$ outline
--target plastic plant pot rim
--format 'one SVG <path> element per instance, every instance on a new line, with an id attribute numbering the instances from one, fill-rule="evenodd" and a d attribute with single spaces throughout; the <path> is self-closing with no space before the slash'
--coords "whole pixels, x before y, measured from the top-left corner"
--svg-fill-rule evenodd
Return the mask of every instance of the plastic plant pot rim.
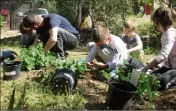
<path id="1" fill-rule="evenodd" d="M 11 66 L 16 67 L 17 67 L 21 66 L 22 62 L 20 61 L 11 61 L 9 62 L 3 62 L 2 65 L 4 67 L 13 67 Z M 15 64 L 14 65 L 14 63 L 15 63 Z"/>
<path id="2" fill-rule="evenodd" d="M 53 83 L 55 79 L 59 77 L 63 77 L 68 80 L 70 85 L 71 85 L 70 89 L 72 90 L 76 87 L 77 81 L 77 77 L 76 77 L 74 72 L 72 70 L 68 69 L 64 69 L 66 68 L 62 69 L 56 69 L 55 72 L 54 76 L 52 77 L 51 82 Z"/>
<path id="3" fill-rule="evenodd" d="M 113 87 L 114 89 L 119 90 L 125 93 L 129 93 L 134 94 L 137 92 L 137 89 L 134 85 L 130 84 L 135 88 L 136 91 L 125 91 L 119 88 L 117 88 L 112 85 L 113 83 L 116 84 L 118 83 L 116 82 L 110 81 L 108 82 L 109 86 L 109 87 Z M 126 81 L 122 81 L 125 82 L 126 82 Z M 120 81 L 119 80 L 119 82 L 120 82 Z M 131 82 L 129 82 L 129 83 L 130 83 Z M 128 83 L 128 82 L 127 82 L 127 83 Z"/>

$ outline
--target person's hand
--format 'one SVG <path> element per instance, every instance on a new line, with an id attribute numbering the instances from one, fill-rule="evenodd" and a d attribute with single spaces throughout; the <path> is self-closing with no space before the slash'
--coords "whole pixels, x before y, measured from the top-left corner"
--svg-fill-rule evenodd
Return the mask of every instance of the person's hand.
<path id="1" fill-rule="evenodd" d="M 93 66 L 96 68 L 100 69 L 104 69 L 107 68 L 107 64 L 105 64 L 101 62 L 93 62 Z"/>
<path id="2" fill-rule="evenodd" d="M 152 70 L 148 69 L 147 71 L 145 67 L 141 67 L 143 68 L 140 68 L 141 72 L 143 72 L 147 74 L 151 74 L 152 72 Z"/>
<path id="3" fill-rule="evenodd" d="M 86 62 L 87 69 L 88 68 L 92 68 L 93 66 L 93 64 L 89 62 Z"/>
<path id="4" fill-rule="evenodd" d="M 143 72 L 147 72 L 146 68 L 144 67 L 143 67 L 139 69 Z"/>
<path id="5" fill-rule="evenodd" d="M 130 49 L 128 49 L 128 53 L 131 53 L 133 51 Z"/>
<path id="6" fill-rule="evenodd" d="M 32 37 L 36 35 L 37 34 L 36 30 L 31 30 L 26 34 L 30 37 Z"/>

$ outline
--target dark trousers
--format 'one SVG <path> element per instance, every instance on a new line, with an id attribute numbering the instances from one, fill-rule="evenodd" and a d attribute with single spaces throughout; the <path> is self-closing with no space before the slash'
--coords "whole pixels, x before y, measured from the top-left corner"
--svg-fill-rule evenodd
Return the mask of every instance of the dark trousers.
<path id="1" fill-rule="evenodd" d="M 56 52 L 59 58 L 64 59 L 65 55 L 65 51 L 69 50 L 73 50 L 79 43 L 79 36 L 77 36 L 61 28 L 60 27 L 58 31 L 57 42 L 55 44 L 51 49 L 51 51 L 52 51 Z M 41 34 L 39 37 L 39 38 L 44 44 L 44 46 L 47 42 L 49 38 L 49 33 L 44 33 L 46 34 Z"/>
<path id="2" fill-rule="evenodd" d="M 164 89 L 167 84 L 168 83 L 174 78 L 176 77 L 176 69 L 170 68 L 162 67 L 158 69 L 151 73 L 156 75 L 156 78 L 157 76 L 160 81 L 161 89 Z"/>
<path id="3" fill-rule="evenodd" d="M 126 68 L 127 68 L 132 71 L 133 67 L 135 69 L 139 69 L 145 66 L 144 65 L 141 61 L 140 61 L 131 57 L 130 57 L 127 63 L 125 63 Z"/>

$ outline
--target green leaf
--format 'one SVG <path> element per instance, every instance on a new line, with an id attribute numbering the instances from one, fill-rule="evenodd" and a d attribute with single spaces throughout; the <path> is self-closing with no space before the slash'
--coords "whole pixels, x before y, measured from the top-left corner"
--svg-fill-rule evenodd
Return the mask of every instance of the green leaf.
<path id="1" fill-rule="evenodd" d="M 70 71 L 71 69 L 74 73 L 76 71 L 76 67 L 75 66 L 77 65 L 73 64 L 72 64 L 70 68 Z"/>
<path id="2" fill-rule="evenodd" d="M 32 58 L 25 58 L 24 61 L 28 64 L 32 64 Z"/>
<path id="3" fill-rule="evenodd" d="M 82 66 L 78 67 L 78 71 L 81 73 L 84 73 L 85 69 L 85 67 L 80 67 Z"/>
<path id="4" fill-rule="evenodd" d="M 13 110 L 13 108 L 15 101 L 15 88 L 14 88 L 11 95 L 9 103 L 8 110 Z"/>

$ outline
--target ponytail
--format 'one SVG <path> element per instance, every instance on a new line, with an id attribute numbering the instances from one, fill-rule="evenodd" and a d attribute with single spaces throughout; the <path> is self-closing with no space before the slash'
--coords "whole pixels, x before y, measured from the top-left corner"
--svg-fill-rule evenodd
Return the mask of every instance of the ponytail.
<path id="1" fill-rule="evenodd" d="M 173 9 L 171 9 L 172 16 L 174 23 L 176 19 L 176 11 Z"/>

